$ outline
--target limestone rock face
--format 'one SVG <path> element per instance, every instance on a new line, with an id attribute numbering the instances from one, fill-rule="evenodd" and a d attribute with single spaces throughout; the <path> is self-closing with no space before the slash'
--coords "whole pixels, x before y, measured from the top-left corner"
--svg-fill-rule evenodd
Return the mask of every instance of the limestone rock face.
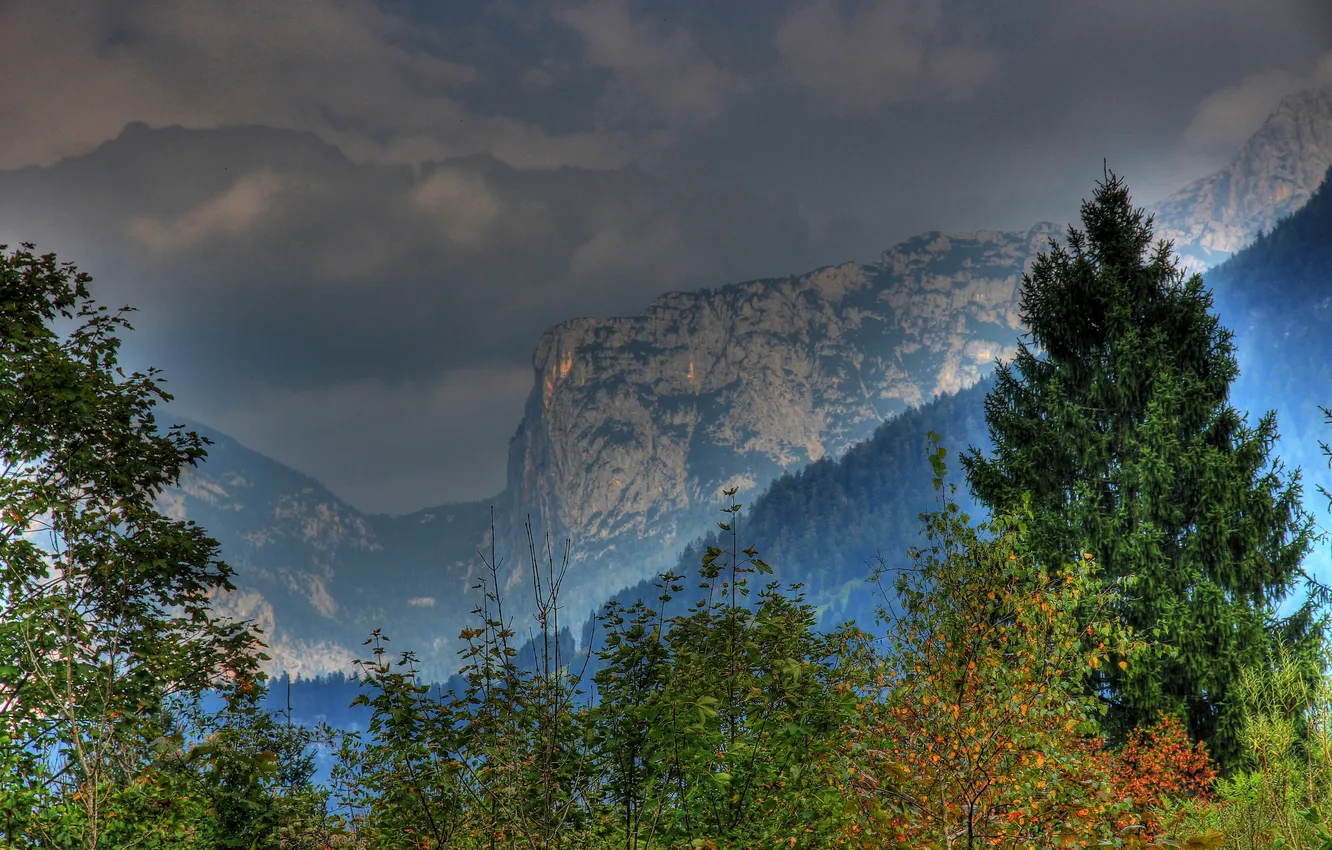
<path id="1" fill-rule="evenodd" d="M 1178 191 L 1156 207 L 1158 235 L 1174 240 L 1176 249 L 1195 267 L 1214 265 L 1249 243 L 1260 230 L 1269 231 L 1276 222 L 1304 205 L 1332 166 L 1332 86 L 1305 90 L 1286 97 L 1225 168 Z"/>
<path id="2" fill-rule="evenodd" d="M 841 452 L 869 435 L 886 418 L 939 394 L 969 386 L 992 368 L 996 357 L 1011 357 L 1020 328 L 1017 300 L 1021 274 L 1058 227 L 1044 223 L 1026 232 L 922 235 L 897 246 L 872 264 L 844 264 L 802 275 L 662 296 L 639 316 L 566 321 L 543 336 L 533 357 L 535 383 L 511 451 L 507 495 L 512 515 L 532 514 L 538 527 L 574 541 L 573 563 L 604 591 L 651 576 L 708 526 L 728 486 L 751 492 L 789 468 Z M 570 593 L 586 584 L 571 573 Z"/>

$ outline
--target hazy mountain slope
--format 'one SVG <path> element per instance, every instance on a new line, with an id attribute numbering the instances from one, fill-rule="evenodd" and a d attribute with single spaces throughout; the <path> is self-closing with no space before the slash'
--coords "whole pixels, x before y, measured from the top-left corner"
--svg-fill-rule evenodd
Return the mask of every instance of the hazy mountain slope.
<path id="1" fill-rule="evenodd" d="M 1231 396 L 1237 407 L 1256 411 L 1277 408 L 1280 437 L 1276 449 L 1289 465 L 1301 467 L 1305 483 L 1304 502 L 1324 529 L 1332 529 L 1326 501 L 1316 490 L 1319 485 L 1332 492 L 1332 472 L 1318 442 L 1332 442 L 1332 436 L 1320 408 L 1332 408 L 1332 170 L 1309 202 L 1243 251 L 1204 276 L 1216 293 L 1221 316 L 1236 333 L 1241 372 Z M 1326 582 L 1332 582 L 1332 546 L 1323 544 L 1310 562 Z"/>
<path id="2" fill-rule="evenodd" d="M 532 513 L 546 530 L 575 541 L 574 571 L 566 588 L 571 606 L 597 603 L 607 588 L 633 583 L 674 562 L 678 549 L 705 528 L 724 486 L 752 493 L 785 470 L 840 453 L 871 434 L 883 420 L 927 399 L 971 385 L 990 369 L 996 356 L 1010 354 L 1019 331 L 1015 291 L 1026 260 L 1056 231 L 1050 224 L 1021 233 L 927 234 L 895 247 L 873 265 L 849 264 L 791 278 L 735 284 L 717 290 L 665 295 L 639 317 L 568 321 L 543 337 L 534 360 L 537 378 L 525 418 L 511 447 L 508 516 Z"/>
<path id="3" fill-rule="evenodd" d="M 164 423 L 181 423 L 213 441 L 204 463 L 183 473 L 180 487 L 165 492 L 159 502 L 166 514 L 199 522 L 221 545 L 223 558 L 237 571 L 237 590 L 218 601 L 219 609 L 230 615 L 255 620 L 266 633 L 273 654 L 291 673 L 308 675 L 334 671 L 348 671 L 370 629 L 395 624 L 395 637 L 429 647 L 441 630 L 456 636 L 454 626 L 472 607 L 463 592 L 488 527 L 489 505 L 481 502 L 423 511 L 404 517 L 366 516 L 324 488 L 319 482 L 247 448 L 215 430 L 166 412 L 158 417 Z M 403 610 L 418 612 L 417 617 L 400 617 Z"/>
<path id="4" fill-rule="evenodd" d="M 991 447 L 983 413 L 983 400 L 994 384 L 989 376 L 973 386 L 910 410 L 882 424 L 870 439 L 856 445 L 837 460 L 825 459 L 777 479 L 749 505 L 738 524 L 740 548 L 752 544 L 773 568 L 776 580 L 802 583 L 808 600 L 822 610 L 825 627 L 852 618 L 865 627 L 873 626 L 876 607 L 886 600 L 866 581 L 880 556 L 890 568 L 908 565 L 907 550 L 921 542 L 919 513 L 937 509 L 927 452 L 929 431 L 940 435 L 950 469 L 948 481 L 958 485 L 957 500 L 968 512 L 976 509 L 956 457 L 969 446 Z M 705 545 L 729 546 L 730 536 L 714 530 L 705 541 L 691 545 L 681 557 L 675 571 L 690 576 L 698 567 Z"/>
<path id="5" fill-rule="evenodd" d="M 575 541 L 576 572 L 568 587 L 571 605 L 586 606 L 600 590 L 640 581 L 675 561 L 671 553 L 709 526 L 718 490 L 731 484 L 747 494 L 779 474 L 826 456 L 834 457 L 871 434 L 881 420 L 939 393 L 955 393 L 988 373 L 996 356 L 1010 356 L 1019 331 L 1018 288 L 1021 273 L 1051 235 L 1062 236 L 1066 226 L 1043 224 L 1021 233 L 925 234 L 887 251 L 877 263 L 842 265 L 802 276 L 750 282 L 713 290 L 665 295 L 638 316 L 567 321 L 543 336 L 534 357 L 534 387 L 510 453 L 506 516 L 534 515 L 542 528 Z M 1159 235 L 1172 239 L 1194 269 L 1221 258 L 1310 196 L 1332 161 L 1332 92 L 1320 88 L 1286 98 L 1226 168 L 1175 193 L 1154 211 Z M 501 539 L 516 540 L 511 526 Z"/>
<path id="6" fill-rule="evenodd" d="M 1320 309 L 1332 295 L 1332 169 L 1328 169 L 1321 183 L 1304 205 L 1267 228 L 1239 253 L 1207 272 L 1205 278 L 1226 308 L 1247 315 L 1246 327 L 1262 327 L 1275 318 L 1282 322 L 1297 317 L 1307 309 Z"/>
<path id="7" fill-rule="evenodd" d="M 989 377 L 974 386 L 894 418 L 836 461 L 824 460 L 777 479 L 750 507 L 740 522 L 742 545 L 754 544 L 783 580 L 804 582 L 812 601 L 828 607 L 826 625 L 850 616 L 866 623 L 867 600 L 847 593 L 849 583 L 864 575 L 866 561 L 881 553 L 889 562 L 905 563 L 904 551 L 919 540 L 917 513 L 935 508 L 925 452 L 927 431 L 941 433 L 964 509 L 980 512 L 966 493 L 965 481 L 955 460 L 960 447 L 972 445 L 990 450 L 982 403 L 993 382 Z M 1326 499 L 1316 491 L 1319 485 L 1332 492 L 1332 471 L 1318 441 L 1332 441 L 1321 407 L 1332 408 L 1332 186 L 1331 170 L 1306 204 L 1203 278 L 1215 296 L 1214 311 L 1233 332 L 1242 374 L 1232 386 L 1231 401 L 1253 421 L 1266 410 L 1276 409 L 1281 436 L 1272 454 L 1288 467 L 1300 466 L 1305 484 L 1304 504 L 1324 527 L 1332 526 Z M 1328 544 L 1319 544 L 1306 560 L 1306 570 L 1332 583 Z M 704 544 L 717 544 L 722 537 L 714 532 L 705 543 L 692 545 L 681 558 L 676 572 L 695 571 Z"/>
<path id="8" fill-rule="evenodd" d="M 874 628 L 874 613 L 885 598 L 864 580 L 880 555 L 889 566 L 907 566 L 906 550 L 920 542 L 918 513 L 935 509 L 931 467 L 926 458 L 927 432 L 938 432 L 950 454 L 950 478 L 959 485 L 958 502 L 979 520 L 986 512 L 971 500 L 956 456 L 968 445 L 991 449 L 982 406 L 994 380 L 987 378 L 973 386 L 892 418 L 837 460 L 826 458 L 780 477 L 749 503 L 737 522 L 739 547 L 753 545 L 783 583 L 801 582 L 809 601 L 821 607 L 826 628 L 850 618 Z M 1332 408 L 1332 232 L 1332 172 L 1306 204 L 1204 277 L 1215 296 L 1214 311 L 1233 332 L 1242 375 L 1232 386 L 1231 401 L 1253 421 L 1267 409 L 1276 409 L 1282 436 L 1272 452 L 1286 467 L 1302 467 L 1306 505 L 1323 527 L 1332 526 L 1326 499 L 1316 491 L 1319 485 L 1332 492 L 1332 473 L 1318 442 L 1332 439 L 1320 407 Z M 676 614 L 693 601 L 692 588 L 704 548 L 712 544 L 730 550 L 731 536 L 713 529 L 706 538 L 687 547 L 674 568 L 687 589 L 669 611 Z M 1306 572 L 1332 584 L 1329 544 L 1319 543 L 1305 561 Z M 612 596 L 624 606 L 639 598 L 654 600 L 659 593 L 649 579 Z M 1283 607 L 1289 611 L 1304 597 L 1304 588 L 1297 588 Z M 590 620 L 581 631 L 585 642 L 592 633 Z"/>

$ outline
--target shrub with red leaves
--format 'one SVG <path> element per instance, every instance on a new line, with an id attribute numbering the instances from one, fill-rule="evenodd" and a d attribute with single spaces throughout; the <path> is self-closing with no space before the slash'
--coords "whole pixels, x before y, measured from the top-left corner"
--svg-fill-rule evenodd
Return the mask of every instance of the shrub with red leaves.
<path id="1" fill-rule="evenodd" d="M 1159 719 L 1153 727 L 1133 731 L 1122 750 L 1104 753 L 1115 794 L 1121 798 L 1132 798 L 1134 812 L 1143 826 L 1142 839 L 1150 842 L 1168 826 L 1166 819 L 1177 802 L 1188 798 L 1208 803 L 1215 774 L 1203 742 L 1192 743 L 1179 718 L 1167 716 Z M 1118 824 L 1121 829 L 1134 821 L 1122 817 Z"/>

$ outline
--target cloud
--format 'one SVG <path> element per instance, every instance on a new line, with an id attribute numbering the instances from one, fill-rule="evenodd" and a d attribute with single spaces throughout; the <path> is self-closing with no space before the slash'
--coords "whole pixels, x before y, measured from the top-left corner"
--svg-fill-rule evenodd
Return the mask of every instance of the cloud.
<path id="1" fill-rule="evenodd" d="M 208 423 L 257 450 L 301 470 L 320 469 L 319 480 L 350 503 L 376 511 L 409 512 L 427 505 L 463 500 L 481 493 L 497 493 L 504 486 L 504 453 L 470 450 L 454 454 L 448 450 L 455 446 L 474 446 L 513 431 L 533 382 L 531 367 L 472 367 L 402 381 L 374 378 L 311 385 L 297 389 L 275 385 L 258 376 L 246 394 L 220 403 L 214 400 L 172 406 L 191 418 L 206 414 Z M 333 469 L 327 459 L 340 458 Z"/>
<path id="2" fill-rule="evenodd" d="M 436 601 L 434 597 L 425 596 L 421 597 L 416 597 L 409 599 L 407 605 L 415 607 L 434 607 Z"/>
<path id="3" fill-rule="evenodd" d="M 631 222 L 613 223 L 598 231 L 575 250 L 570 263 L 570 272 L 578 279 L 614 276 L 651 274 L 654 270 L 669 276 L 679 275 L 681 263 L 688 264 L 691 258 L 682 249 L 682 237 L 678 221 L 668 217 L 654 224 L 640 225 Z"/>
<path id="4" fill-rule="evenodd" d="M 1195 106 L 1192 118 L 1184 132 L 1184 146 L 1191 152 L 1207 155 L 1229 157 L 1258 129 L 1283 96 L 1313 85 L 1332 85 L 1332 51 L 1318 61 L 1310 73 L 1302 75 L 1279 69 L 1271 69 L 1244 76 L 1238 83 L 1214 90 Z"/>
<path id="5" fill-rule="evenodd" d="M 352 164 L 311 135 L 256 127 L 198 131 L 136 127 L 84 157 L 42 169 L 0 172 L 0 234 L 33 241 L 92 274 L 99 302 L 141 308 L 126 346 L 127 366 L 165 368 L 176 409 L 322 481 L 361 508 L 396 511 L 495 494 L 505 485 L 506 447 L 532 385 L 531 352 L 541 333 L 571 316 L 636 314 L 663 292 L 776 275 L 816 265 L 807 223 L 794 201 L 771 201 L 740 190 L 702 190 L 635 169 L 519 169 L 484 156 L 408 168 Z"/>
<path id="6" fill-rule="evenodd" d="M 1282 97 L 1300 89 L 1305 82 L 1301 77 L 1282 70 L 1271 70 L 1244 77 L 1238 84 L 1221 88 L 1212 92 L 1195 107 L 1192 118 L 1184 133 L 1184 143 L 1191 151 L 1208 154 L 1233 154 L 1258 128 Z"/>
<path id="7" fill-rule="evenodd" d="M 733 99 L 752 90 L 751 83 L 738 73 L 724 68 L 707 59 L 689 33 L 679 26 L 666 35 L 631 17 L 624 0 L 597 0 L 557 12 L 555 18 L 579 34 L 584 41 L 586 62 L 611 71 L 612 79 L 604 104 L 618 116 L 659 121 L 674 127 L 688 127 L 706 123 L 719 117 Z"/>
<path id="8" fill-rule="evenodd" d="M 612 167 L 628 160 L 633 148 L 626 136 L 574 131 L 556 136 L 522 119 L 470 111 L 457 99 L 460 92 L 485 83 L 478 69 L 438 57 L 418 29 L 371 0 L 322 0 L 318 5 L 275 0 L 239 0 L 222 6 L 190 0 L 133 0 L 112 4 L 51 0 L 6 4 L 4 27 L 0 27 L 0 53 L 6 68 L 23 70 L 0 90 L 0 111 L 8 131 L 0 135 L 0 168 L 53 163 L 115 137 L 126 124 L 138 120 L 157 127 L 175 124 L 201 128 L 253 123 L 311 131 L 359 161 L 406 163 L 486 152 L 517 165 Z"/>
<path id="9" fill-rule="evenodd" d="M 239 235 L 254 226 L 272 207 L 274 200 L 285 184 L 283 178 L 270 170 L 264 169 L 240 178 L 226 191 L 173 220 L 144 216 L 132 218 L 127 226 L 127 234 L 154 252 L 166 253 L 194 246 L 214 235 Z"/>
<path id="10" fill-rule="evenodd" d="M 418 208 L 439 223 L 445 237 L 456 245 L 477 247 L 484 238 L 488 229 L 503 212 L 502 204 L 489 190 L 483 176 L 452 168 L 445 168 L 436 172 L 412 190 L 412 199 Z"/>
<path id="11" fill-rule="evenodd" d="M 993 79 L 999 68 L 994 52 L 950 36 L 941 0 L 875 0 L 846 15 L 841 0 L 803 0 L 778 28 L 773 41 L 788 71 L 797 83 L 822 100 L 831 111 L 846 114 L 869 114 L 893 103 L 930 97 L 965 100 Z"/>
<path id="12" fill-rule="evenodd" d="M 520 80 L 524 86 L 534 90 L 539 90 L 546 89 L 555 82 L 555 75 L 550 69 L 543 67 L 534 67 L 528 69 L 521 75 Z"/>

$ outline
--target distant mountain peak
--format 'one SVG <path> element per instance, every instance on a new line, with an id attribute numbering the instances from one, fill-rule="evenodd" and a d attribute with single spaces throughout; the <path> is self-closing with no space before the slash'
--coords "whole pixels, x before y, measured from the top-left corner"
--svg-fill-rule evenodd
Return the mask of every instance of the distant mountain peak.
<path id="1" fill-rule="evenodd" d="M 1260 231 L 1270 230 L 1276 222 L 1305 205 L 1332 165 L 1332 87 L 1322 86 L 1303 90 L 1284 97 L 1255 133 L 1224 168 L 1179 190 L 1156 206 L 1158 236 L 1174 240 L 1176 249 L 1193 268 L 1214 265 L 1249 244 Z"/>

